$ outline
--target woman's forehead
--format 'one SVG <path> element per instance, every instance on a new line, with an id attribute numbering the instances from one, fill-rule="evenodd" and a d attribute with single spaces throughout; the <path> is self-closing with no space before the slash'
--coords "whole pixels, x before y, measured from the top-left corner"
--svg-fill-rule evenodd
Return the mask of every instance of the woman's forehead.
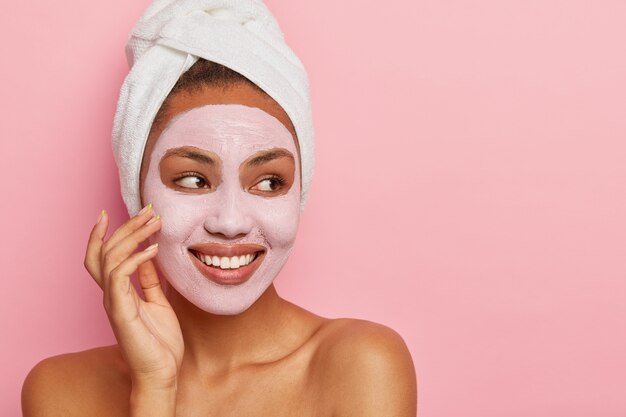
<path id="1" fill-rule="evenodd" d="M 294 156 L 300 162 L 300 148 L 295 129 L 289 117 L 282 107 L 273 99 L 253 86 L 241 82 L 226 86 L 204 86 L 193 91 L 181 90 L 167 97 L 158 121 L 155 121 L 150 133 L 145 147 L 140 170 L 140 189 L 142 186 L 150 164 L 151 157 L 154 147 L 165 127 L 178 115 L 194 108 L 210 104 L 239 104 L 260 109 L 279 120 L 291 134 L 296 150 Z"/>
<path id="2" fill-rule="evenodd" d="M 207 104 L 199 107 L 195 107 L 174 117 L 163 131 L 156 145 L 153 158 L 160 159 L 169 148 L 184 146 L 192 146 L 225 155 L 237 155 L 241 157 L 256 151 L 277 148 L 285 148 L 297 158 L 297 151 L 292 135 L 282 123 L 275 117 L 256 107 L 251 107 L 239 104 Z"/>
<path id="3" fill-rule="evenodd" d="M 163 122 L 164 127 L 168 125 L 171 120 L 175 118 L 180 114 L 188 111 L 194 108 L 210 104 L 239 104 L 260 109 L 279 120 L 296 139 L 296 133 L 292 123 L 288 115 L 276 101 L 266 94 L 251 86 L 245 83 L 237 83 L 226 87 L 206 86 L 190 92 L 186 91 L 181 91 L 168 98 L 167 103 L 167 107 Z"/>

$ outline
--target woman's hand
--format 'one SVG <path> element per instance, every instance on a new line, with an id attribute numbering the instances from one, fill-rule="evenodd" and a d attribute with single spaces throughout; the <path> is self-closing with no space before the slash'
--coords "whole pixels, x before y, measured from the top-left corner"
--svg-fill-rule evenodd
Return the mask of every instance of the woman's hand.
<path id="1" fill-rule="evenodd" d="M 104 240 L 108 226 L 108 216 L 104 210 L 98 222 L 94 227 L 89 238 L 85 259 L 85 266 L 89 273 L 103 290 L 104 306 L 120 348 L 130 368 L 134 393 L 174 389 L 181 364 L 184 350 L 183 338 L 178 320 L 163 292 L 152 260 L 159 248 L 153 245 L 140 252 L 134 252 L 140 244 L 160 229 L 161 225 L 160 217 L 154 215 L 151 203 L 113 233 L 108 240 Z M 130 276 L 138 270 L 138 280 L 145 296 L 145 300 L 139 296 L 130 281 Z"/>

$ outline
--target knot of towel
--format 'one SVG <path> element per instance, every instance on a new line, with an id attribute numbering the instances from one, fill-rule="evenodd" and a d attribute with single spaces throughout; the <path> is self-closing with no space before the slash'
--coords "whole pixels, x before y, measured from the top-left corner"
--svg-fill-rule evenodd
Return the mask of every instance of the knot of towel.
<path id="1" fill-rule="evenodd" d="M 130 68 L 121 89 L 114 121 L 112 136 L 114 157 L 118 166 L 122 196 L 131 216 L 140 211 L 139 178 L 142 156 L 150 129 L 156 113 L 180 76 L 200 58 L 221 64 L 241 74 L 260 87 L 284 109 L 295 128 L 301 153 L 302 195 L 301 209 L 305 205 L 313 174 L 314 156 L 314 135 L 307 73 L 300 60 L 288 46 L 277 22 L 261 0 L 155 0 L 147 9 L 131 31 L 126 47 L 126 54 Z"/>

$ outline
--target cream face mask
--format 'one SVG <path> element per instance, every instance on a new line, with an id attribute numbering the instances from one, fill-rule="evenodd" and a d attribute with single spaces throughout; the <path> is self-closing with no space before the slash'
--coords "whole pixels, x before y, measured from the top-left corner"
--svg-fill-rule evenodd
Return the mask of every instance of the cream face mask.
<path id="1" fill-rule="evenodd" d="M 235 104 L 213 104 L 195 108 L 174 117 L 158 139 L 152 153 L 144 187 L 143 201 L 153 203 L 154 210 L 162 216 L 162 230 L 149 240 L 160 245 L 156 261 L 161 273 L 178 292 L 200 309 L 215 314 L 239 314 L 251 306 L 270 285 L 287 260 L 294 243 L 299 222 L 301 191 L 298 153 L 292 134 L 278 119 L 258 108 Z"/>

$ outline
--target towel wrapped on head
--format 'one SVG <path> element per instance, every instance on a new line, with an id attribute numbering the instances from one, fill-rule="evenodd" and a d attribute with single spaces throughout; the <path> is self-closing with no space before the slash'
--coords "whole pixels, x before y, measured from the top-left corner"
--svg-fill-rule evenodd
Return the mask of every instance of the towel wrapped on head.
<path id="1" fill-rule="evenodd" d="M 127 59 L 131 68 L 122 86 L 115 116 L 112 136 L 114 157 L 118 166 L 122 196 L 131 217 L 141 209 L 139 190 L 140 171 L 144 149 L 155 116 L 180 76 L 200 58 L 221 64 L 241 74 L 258 86 L 277 102 L 288 115 L 296 131 L 301 157 L 302 189 L 301 210 L 305 206 L 312 177 L 314 162 L 314 136 L 307 75 L 304 66 L 287 44 L 275 19 L 261 0 L 154 0 L 132 30 L 126 48 Z"/>

